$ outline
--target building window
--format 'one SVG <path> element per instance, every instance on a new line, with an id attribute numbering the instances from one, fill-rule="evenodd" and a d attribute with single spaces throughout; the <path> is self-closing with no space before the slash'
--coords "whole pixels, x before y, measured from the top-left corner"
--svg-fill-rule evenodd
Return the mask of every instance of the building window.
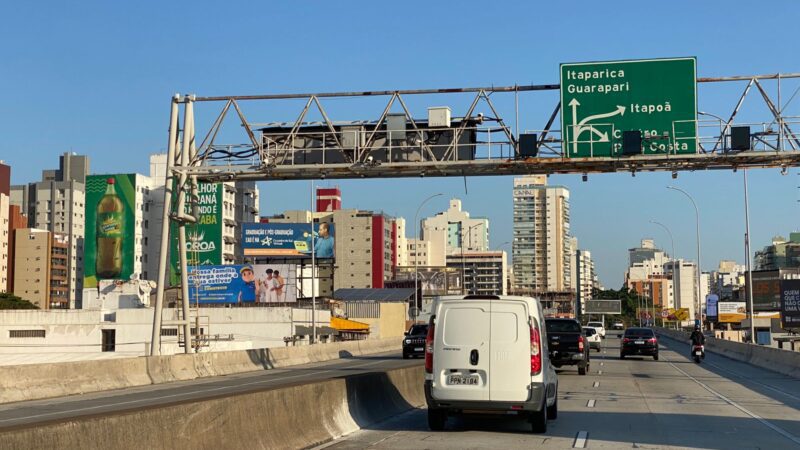
<path id="1" fill-rule="evenodd" d="M 111 329 L 112 330 L 102 330 L 102 352 L 115 352 L 115 330 Z"/>
<path id="2" fill-rule="evenodd" d="M 9 330 L 9 338 L 46 338 L 46 330 Z"/>
<path id="3" fill-rule="evenodd" d="M 178 336 L 178 329 L 176 328 L 162 328 L 161 331 L 161 336 Z"/>

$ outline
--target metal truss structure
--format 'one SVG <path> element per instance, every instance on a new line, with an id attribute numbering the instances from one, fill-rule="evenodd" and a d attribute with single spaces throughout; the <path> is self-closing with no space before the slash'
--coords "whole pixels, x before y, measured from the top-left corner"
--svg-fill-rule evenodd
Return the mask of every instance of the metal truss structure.
<path id="1" fill-rule="evenodd" d="M 696 154 L 663 153 L 614 157 L 569 158 L 564 154 L 560 130 L 553 128 L 562 106 L 556 104 L 543 127 L 536 129 L 538 153 L 536 157 L 522 157 L 519 142 L 519 96 L 524 93 L 559 90 L 556 84 L 495 87 L 207 97 L 188 95 L 172 97 L 168 147 L 166 205 L 175 205 L 164 209 L 158 291 L 156 300 L 151 355 L 159 352 L 170 221 L 177 221 L 180 247 L 186 249 L 185 224 L 195 222 L 190 206 L 197 194 L 197 181 L 337 179 L 545 174 L 581 174 L 615 172 L 672 171 L 750 168 L 786 168 L 800 166 L 800 136 L 794 130 L 800 126 L 800 116 L 786 116 L 783 112 L 800 90 L 796 89 L 785 103 L 781 100 L 782 80 L 800 78 L 800 73 L 708 78 L 697 78 L 697 84 L 738 83 L 746 85 L 727 118 L 700 112 L 705 118 L 696 120 L 698 133 Z M 445 96 L 455 94 L 474 94 L 472 101 L 463 115 L 441 124 L 415 118 L 404 99 L 411 96 Z M 380 117 L 372 121 L 332 121 L 323 105 L 324 100 L 355 97 L 388 98 Z M 241 107 L 242 102 L 262 102 L 289 99 L 306 101 L 293 122 L 258 125 L 247 120 Z M 172 325 L 183 325 L 184 336 L 190 337 L 190 314 L 185 251 L 180 251 L 182 307 Z M 740 123 L 737 119 L 746 97 L 757 91 L 770 115 L 760 122 Z M 223 105 L 200 144 L 196 144 L 194 107 L 201 104 Z M 244 133 L 243 142 L 224 144 L 217 142 L 225 120 L 234 113 Z M 492 99 L 493 94 L 514 94 L 515 125 L 513 130 L 501 116 Z M 737 124 L 752 127 L 750 150 L 733 150 L 730 144 L 731 127 Z M 766 82 L 777 82 L 777 98 L 773 99 L 765 88 Z M 492 117 L 475 112 L 479 104 L 485 104 Z M 314 109 L 322 119 L 316 122 L 306 121 Z M 173 183 L 180 187 L 173 204 Z M 194 346 L 185 344 L 186 353 Z"/>

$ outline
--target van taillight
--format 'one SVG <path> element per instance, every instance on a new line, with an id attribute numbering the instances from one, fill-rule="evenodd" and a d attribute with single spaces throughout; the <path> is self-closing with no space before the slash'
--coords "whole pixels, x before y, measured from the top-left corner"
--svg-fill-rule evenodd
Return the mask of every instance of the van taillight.
<path id="1" fill-rule="evenodd" d="M 581 353 L 584 349 L 584 340 L 583 336 L 579 336 L 578 341 L 578 348 Z"/>
<path id="2" fill-rule="evenodd" d="M 542 366 L 541 343 L 540 334 L 538 328 L 530 327 L 530 365 L 531 375 L 536 375 L 540 373 Z"/>
<path id="3" fill-rule="evenodd" d="M 435 326 L 432 318 L 428 327 L 425 345 L 425 373 L 433 373 L 433 351 L 435 330 Z"/>

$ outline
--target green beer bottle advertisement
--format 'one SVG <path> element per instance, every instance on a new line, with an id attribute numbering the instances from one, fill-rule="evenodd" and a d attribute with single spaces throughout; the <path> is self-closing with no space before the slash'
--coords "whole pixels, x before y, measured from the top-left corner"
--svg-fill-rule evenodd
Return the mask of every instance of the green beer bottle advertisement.
<path id="1" fill-rule="evenodd" d="M 92 175 L 87 177 L 85 203 L 86 207 L 85 222 L 84 287 L 89 288 L 97 287 L 100 280 L 129 280 L 134 270 L 135 238 L 140 233 L 135 226 L 136 199 L 137 187 L 136 174 L 115 174 L 113 175 Z"/>
<path id="2" fill-rule="evenodd" d="M 95 270 L 98 279 L 117 279 L 122 273 L 122 264 L 124 225 L 124 207 L 115 190 L 115 179 L 110 177 L 107 181 L 107 188 L 105 194 L 97 205 L 95 234 L 96 238 L 96 253 Z"/>

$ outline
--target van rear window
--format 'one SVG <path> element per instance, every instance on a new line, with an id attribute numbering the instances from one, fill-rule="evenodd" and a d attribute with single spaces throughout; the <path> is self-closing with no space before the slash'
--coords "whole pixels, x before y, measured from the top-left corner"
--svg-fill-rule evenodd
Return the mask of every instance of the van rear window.
<path id="1" fill-rule="evenodd" d="M 582 329 L 581 325 L 574 321 L 566 320 L 562 321 L 560 320 L 554 321 L 546 320 L 546 328 L 548 333 L 553 332 L 568 332 L 581 333 Z"/>

